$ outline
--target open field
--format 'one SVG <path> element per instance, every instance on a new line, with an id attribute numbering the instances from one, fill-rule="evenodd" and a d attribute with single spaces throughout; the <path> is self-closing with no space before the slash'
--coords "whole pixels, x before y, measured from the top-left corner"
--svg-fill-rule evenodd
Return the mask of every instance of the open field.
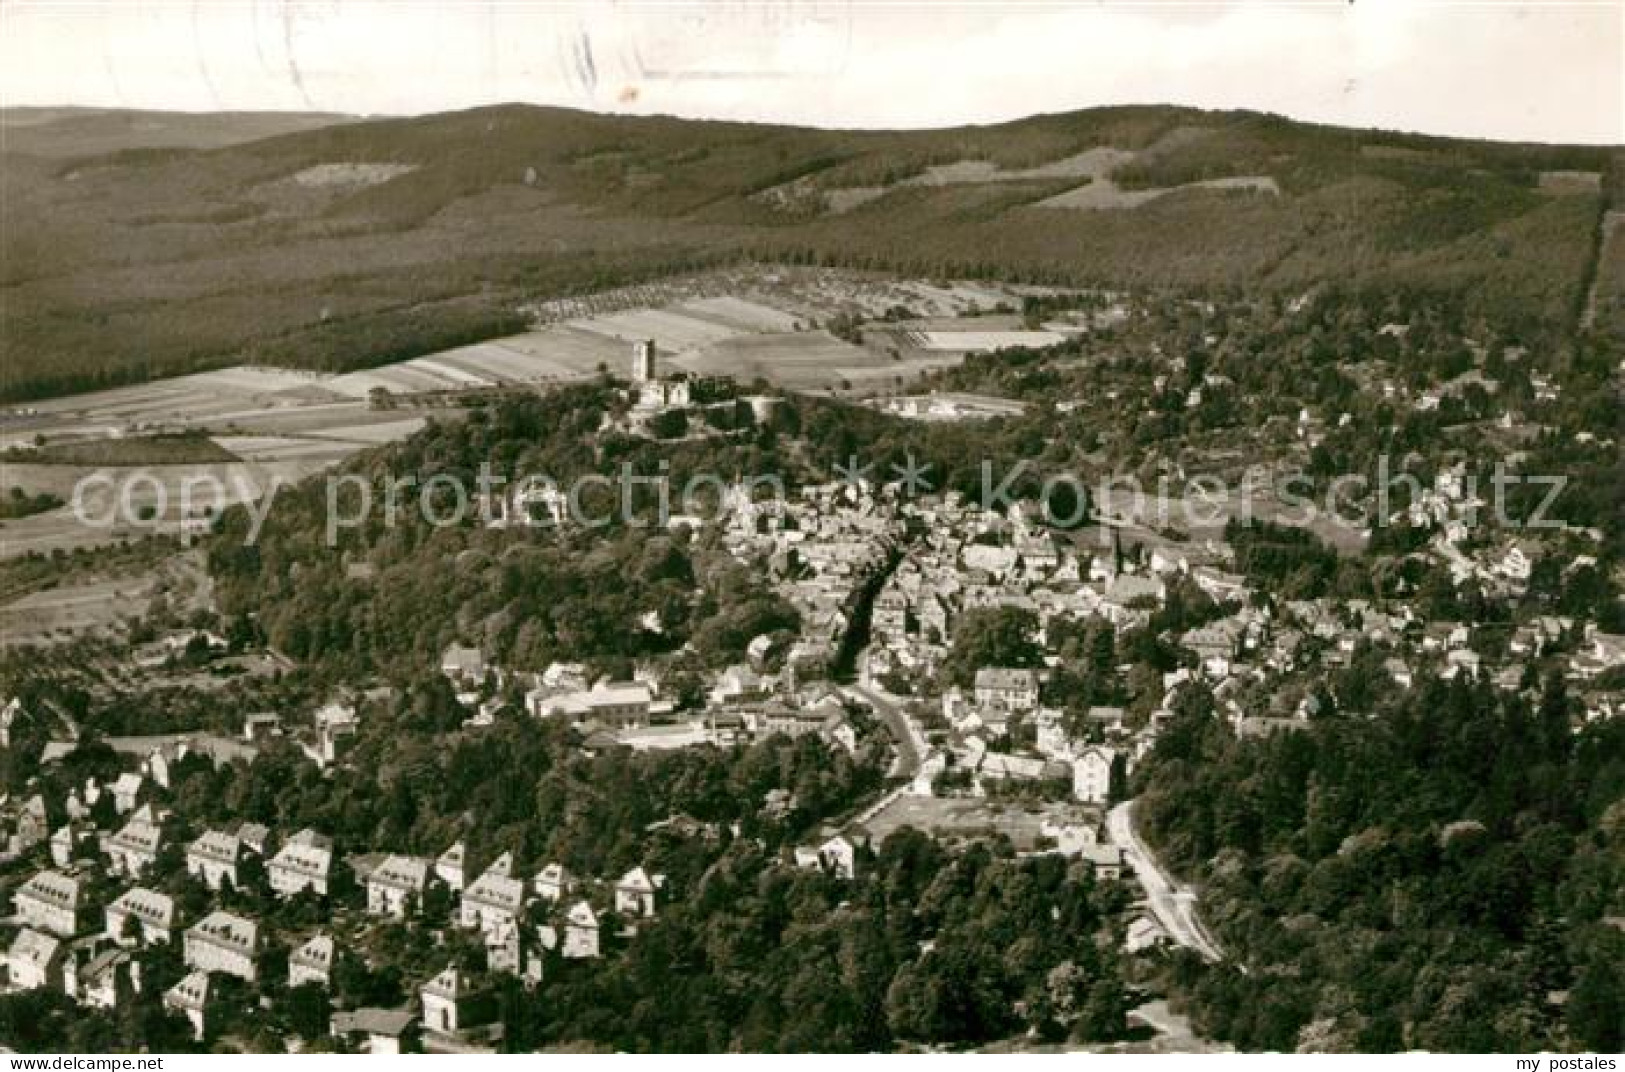
<path id="1" fill-rule="evenodd" d="M 79 439 L 50 443 L 36 447 L 10 447 L 3 455 L 5 461 L 19 464 L 85 467 L 119 467 L 199 464 L 236 461 L 236 456 L 218 443 L 201 434 L 190 432 L 109 438 Z"/>
<path id="2" fill-rule="evenodd" d="M 1082 184 L 1034 202 L 1037 207 L 1108 210 L 1133 209 L 1173 193 L 1197 190 L 1247 190 L 1280 196 L 1281 188 L 1270 175 L 1227 176 L 1162 187 L 1124 188 L 1112 177 L 1119 168 L 1142 161 L 1155 161 L 1167 153 L 1200 138 L 1198 128 L 1180 128 L 1141 152 L 1101 145 L 1067 157 L 1031 167 L 1005 168 L 988 159 L 966 159 L 929 166 L 919 173 L 889 184 L 820 188 L 814 175 L 753 195 L 762 204 L 782 208 L 803 208 L 810 203 L 834 215 L 846 214 L 899 190 L 967 185 L 1028 183 L 1072 179 L 1084 180 Z"/>
<path id="3" fill-rule="evenodd" d="M 204 506 L 211 512 L 339 464 L 361 450 L 407 438 L 426 420 L 411 411 L 412 397 L 497 388 L 537 388 L 589 378 L 605 368 L 625 376 L 634 341 L 654 338 L 666 369 L 752 381 L 759 377 L 789 389 L 818 393 L 892 393 L 927 370 L 953 366 L 968 352 L 1000 345 L 1042 345 L 1061 336 L 1018 331 L 1019 317 L 985 314 L 989 308 L 1018 306 L 1024 293 L 1054 291 L 951 281 L 900 280 L 870 273 L 772 268 L 714 273 L 597 296 L 538 312 L 543 323 L 531 331 L 437 352 L 364 371 L 340 374 L 241 366 L 41 401 L 0 414 L 0 450 L 11 450 L 0 476 L 0 491 L 49 492 L 66 505 L 9 523 L 0 532 L 0 558 L 104 544 L 150 531 L 177 531 Z M 86 526 L 74 515 L 74 488 L 102 469 L 137 469 L 139 478 L 119 486 L 120 518 L 110 526 Z M 871 332 L 869 345 L 854 345 L 812 326 L 835 314 L 875 318 L 902 306 L 931 330 L 912 342 L 889 324 Z M 109 505 L 105 489 L 86 501 L 91 516 L 102 516 Z M 380 389 L 396 399 L 393 407 L 373 408 L 371 396 Z M 548 322 L 549 314 L 577 314 Z"/>
<path id="4" fill-rule="evenodd" d="M 405 438 L 423 426 L 423 417 L 371 409 L 368 404 L 327 389 L 310 373 L 234 368 L 131 387 L 49 400 L 0 418 L 0 443 L 10 454 L 0 468 L 0 492 L 51 493 L 64 501 L 63 507 L 7 522 L 0 529 L 0 559 L 105 544 L 154 532 L 178 532 L 187 518 L 260 496 L 277 484 L 292 484 L 370 447 Z M 75 490 L 88 478 L 101 483 L 82 499 L 90 518 L 112 517 L 111 524 L 84 525 L 74 511 Z M 47 445 L 36 452 L 31 445 L 42 437 Z"/>
<path id="5" fill-rule="evenodd" d="M 990 352 L 1011 347 L 1041 348 L 1065 342 L 1066 336 L 1052 331 L 933 331 L 917 332 L 916 345 L 925 350 L 953 352 Z"/>
<path id="6" fill-rule="evenodd" d="M 977 799 L 926 797 L 902 794 L 864 824 L 877 843 L 896 830 L 906 826 L 941 837 L 973 837 L 1003 834 L 1019 849 L 1031 848 L 1038 838 L 1045 819 L 1076 818 L 1078 807 L 1070 804 L 1032 805 L 1006 804 Z"/>
<path id="7" fill-rule="evenodd" d="M 1165 188 L 1125 189 L 1109 178 L 1104 178 L 1036 202 L 1038 208 L 1110 210 L 1134 208 L 1170 195 L 1192 191 L 1246 191 L 1278 196 L 1281 192 L 1275 180 L 1268 176 L 1237 176 L 1198 181 Z"/>

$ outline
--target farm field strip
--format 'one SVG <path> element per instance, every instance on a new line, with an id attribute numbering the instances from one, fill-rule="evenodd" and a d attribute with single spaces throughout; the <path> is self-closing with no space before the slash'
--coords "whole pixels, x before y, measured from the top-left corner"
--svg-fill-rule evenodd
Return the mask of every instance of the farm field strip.
<path id="1" fill-rule="evenodd" d="M 975 352 L 989 352 L 1012 347 L 1044 347 L 1066 341 L 1067 336 L 1047 331 L 922 331 L 910 333 L 911 337 L 917 337 L 917 344 L 923 349 L 934 351 Z"/>
<path id="2" fill-rule="evenodd" d="M 664 309 L 653 309 L 622 312 L 603 317 L 571 322 L 571 326 L 629 341 L 653 338 L 661 350 L 684 351 L 740 335 L 740 331 Z"/>

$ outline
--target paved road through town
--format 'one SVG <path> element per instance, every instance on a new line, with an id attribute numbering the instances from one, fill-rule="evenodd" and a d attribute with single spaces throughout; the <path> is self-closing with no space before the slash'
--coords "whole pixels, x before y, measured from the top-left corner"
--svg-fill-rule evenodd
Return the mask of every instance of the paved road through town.
<path id="1" fill-rule="evenodd" d="M 848 691 L 869 705 L 890 731 L 897 745 L 897 757 L 890 774 L 911 779 L 920 768 L 925 743 L 919 738 L 916 729 L 904 713 L 900 701 L 873 687 L 861 683 L 852 687 Z"/>
<path id="2" fill-rule="evenodd" d="M 1177 944 L 1192 949 L 1210 961 L 1223 960 L 1223 954 L 1197 916 L 1195 894 L 1166 871 L 1134 829 L 1133 820 L 1134 801 L 1128 801 L 1111 809 L 1107 816 L 1107 830 L 1110 841 L 1123 849 L 1127 860 L 1145 891 L 1149 905 L 1155 917 Z"/>

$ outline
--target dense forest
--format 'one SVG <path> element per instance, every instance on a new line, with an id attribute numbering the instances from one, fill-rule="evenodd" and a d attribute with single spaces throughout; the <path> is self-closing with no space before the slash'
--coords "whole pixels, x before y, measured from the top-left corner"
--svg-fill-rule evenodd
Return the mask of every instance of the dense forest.
<path id="1" fill-rule="evenodd" d="M 1183 692 L 1174 718 L 1135 777 L 1142 790 L 1141 821 L 1165 858 L 1203 882 L 1203 912 L 1232 957 L 1212 970 L 1186 966 L 1179 983 L 1200 1028 L 1245 1049 L 1516 1051 L 1622 1048 L 1625 1011 L 1625 725 L 1607 721 L 1570 733 L 1571 708 L 1560 677 L 1552 677 L 1535 703 L 1462 676 L 1449 682 L 1425 679 L 1412 691 L 1369 690 L 1360 706 L 1328 706 L 1306 730 L 1238 740 L 1199 690 Z"/>
<path id="2" fill-rule="evenodd" d="M 878 269 L 937 278 L 968 277 L 1122 288 L 1293 294 L 1336 280 L 1383 294 L 1450 301 L 1498 322 L 1548 334 L 1572 327 L 1598 263 L 1598 223 L 1618 184 L 1619 153 L 1598 147 L 1507 145 L 1315 126 L 1255 113 L 1130 106 L 1042 116 L 994 126 L 899 132 L 836 131 L 505 106 L 414 118 L 355 121 L 217 148 L 60 155 L 45 148 L 53 124 L 13 128 L 0 177 L 10 210 L 0 260 L 8 294 L 7 345 L 16 358 L 0 371 L 0 398 L 39 397 L 244 362 L 338 370 L 373 365 L 517 331 L 524 303 L 721 265 L 767 262 Z M 1085 176 L 895 186 L 935 165 L 979 160 L 1007 170 L 1054 163 L 1101 146 L 1139 155 L 1117 168 L 1116 182 L 1140 189 L 1218 178 L 1268 178 L 1279 193 L 1187 188 L 1131 208 L 1090 211 L 1039 206 L 1041 200 L 1087 181 Z M 306 191 L 291 177 L 337 162 L 393 162 L 402 172 L 379 184 Z M 1541 188 L 1540 174 L 1553 169 L 1596 173 L 1601 186 L 1557 195 Z M 879 185 L 882 195 L 843 213 L 822 207 L 827 192 Z M 771 192 L 804 185 L 811 208 L 790 210 Z"/>

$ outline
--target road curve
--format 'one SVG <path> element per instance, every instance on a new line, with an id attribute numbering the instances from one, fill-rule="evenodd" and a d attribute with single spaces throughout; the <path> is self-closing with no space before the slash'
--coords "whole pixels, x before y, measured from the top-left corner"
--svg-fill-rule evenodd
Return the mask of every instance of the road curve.
<path id="1" fill-rule="evenodd" d="M 1133 812 L 1135 801 L 1130 800 L 1110 809 L 1107 815 L 1107 830 L 1109 841 L 1123 849 L 1126 858 L 1144 890 L 1152 913 L 1177 944 L 1193 950 L 1210 961 L 1223 960 L 1223 953 L 1201 922 L 1196 911 L 1196 894 L 1165 870 L 1134 829 Z"/>
<path id="2" fill-rule="evenodd" d="M 917 731 L 901 708 L 902 704 L 877 688 L 864 684 L 860 684 L 847 689 L 848 694 L 857 697 L 870 706 L 892 734 L 897 746 L 896 757 L 890 774 L 911 779 L 919 769 L 924 752 L 924 742 L 917 735 Z"/>

